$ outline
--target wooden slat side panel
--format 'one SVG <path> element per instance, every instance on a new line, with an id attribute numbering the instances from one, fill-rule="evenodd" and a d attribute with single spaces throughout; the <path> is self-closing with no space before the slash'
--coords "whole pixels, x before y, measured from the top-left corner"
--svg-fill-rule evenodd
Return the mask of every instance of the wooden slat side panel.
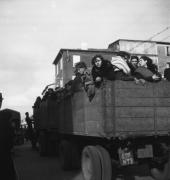
<path id="1" fill-rule="evenodd" d="M 133 106 L 138 107 L 153 107 L 154 105 L 154 98 L 144 98 L 146 97 L 142 98 L 138 98 L 124 97 L 120 97 L 116 96 L 115 105 L 116 106 L 123 106 L 132 107 L 130 106 L 135 107 Z"/>
<path id="2" fill-rule="evenodd" d="M 113 108 L 96 107 L 90 108 L 92 107 L 86 107 L 85 114 L 86 114 L 85 121 L 86 134 L 99 136 L 104 137 L 102 136 L 108 137 L 113 136 L 114 130 L 114 123 Z"/>
<path id="3" fill-rule="evenodd" d="M 154 83 L 153 85 L 154 93 L 155 97 L 159 97 L 168 98 L 169 97 L 170 99 L 170 82 L 166 81 L 163 81 L 162 79 L 162 81 L 158 83 Z"/>
<path id="4" fill-rule="evenodd" d="M 163 97 L 161 98 L 160 96 L 159 98 L 155 98 L 154 101 L 154 105 L 158 107 L 170 107 L 170 97 Z"/>
<path id="5" fill-rule="evenodd" d="M 133 118 L 137 117 L 140 118 L 153 118 L 154 116 L 154 111 L 152 107 L 116 107 L 115 113 L 115 117 L 117 118 L 121 117 L 126 118 L 126 117 L 128 118 L 132 117 Z"/>
<path id="6" fill-rule="evenodd" d="M 72 102 L 71 97 L 68 97 L 64 99 L 64 126 L 66 131 L 71 132 L 73 131 L 73 121 L 72 106 Z"/>
<path id="7" fill-rule="evenodd" d="M 116 131 L 125 131 L 123 132 L 131 131 L 135 132 L 136 131 L 143 131 L 154 130 L 154 122 L 153 120 L 154 116 L 154 112 L 153 108 L 149 107 L 131 107 L 133 108 L 127 107 L 118 107 L 120 108 L 116 108 L 115 116 L 116 120 Z"/>
<path id="8" fill-rule="evenodd" d="M 52 100 L 49 100 L 47 101 L 48 105 L 48 120 L 49 128 L 58 128 L 58 120 L 56 106 L 57 105 L 56 101 Z"/>
<path id="9" fill-rule="evenodd" d="M 118 89 L 147 89 L 145 88 L 150 89 L 152 89 L 154 85 L 154 83 L 146 82 L 144 86 L 141 84 L 136 84 L 135 81 L 120 81 L 122 80 L 118 81 L 118 80 L 114 82 L 115 84 L 115 88 Z"/>
<path id="10" fill-rule="evenodd" d="M 84 116 L 85 124 L 85 133 L 90 136 L 98 136 L 100 137 L 103 132 L 103 128 L 102 124 L 103 116 L 102 99 L 102 93 L 101 89 L 96 89 L 95 95 L 91 103 L 87 97 L 85 97 L 84 113 L 85 117 Z M 85 96 L 87 96 L 86 94 Z"/>
<path id="11" fill-rule="evenodd" d="M 157 131 L 165 131 L 169 129 L 169 120 L 170 114 L 168 114 L 167 111 L 170 113 L 170 97 L 168 98 L 167 88 L 170 83 L 167 86 L 166 82 L 160 84 L 158 83 L 148 83 L 144 86 L 140 85 L 136 85 L 134 82 L 112 81 L 108 81 L 105 85 L 98 89 L 96 89 L 96 93 L 92 101 L 90 102 L 87 96 L 86 92 L 82 91 L 75 93 L 72 99 L 72 118 L 71 120 L 67 114 L 66 116 L 67 110 L 65 106 L 65 116 L 66 120 L 61 123 L 61 131 L 68 133 L 68 131 L 72 133 L 77 133 L 92 136 L 104 137 L 113 136 L 124 133 L 126 135 L 130 133 L 133 134 L 144 133 L 148 134 L 153 133 Z M 156 85 L 162 86 L 163 90 L 159 90 Z"/>
<path id="12" fill-rule="evenodd" d="M 73 114 L 73 118 L 74 116 L 73 121 L 73 127 L 72 132 L 75 133 L 73 132 L 78 132 L 84 134 L 85 134 L 85 126 L 84 115 L 83 117 L 84 113 L 84 110 L 82 109 L 83 110 L 74 111 Z"/>
<path id="13" fill-rule="evenodd" d="M 122 117 L 117 117 L 116 120 L 116 133 L 121 132 L 119 131 L 124 132 L 125 132 L 125 133 L 129 131 L 135 132 L 144 131 L 154 131 L 154 125 L 152 116 L 151 118 L 136 118 L 138 117 L 134 118 L 131 117 L 127 118 L 124 117 L 120 118 Z"/>
<path id="14" fill-rule="evenodd" d="M 115 93 L 116 101 L 115 99 L 116 113 L 116 134 L 125 133 L 135 133 L 134 131 L 142 132 L 146 131 L 147 134 L 148 131 L 155 133 L 159 133 L 166 132 L 170 131 L 170 83 L 168 82 L 162 81 L 158 83 L 149 83 L 147 82 L 145 86 L 134 86 L 134 84 L 125 84 L 125 82 L 115 82 Z"/>
<path id="15" fill-rule="evenodd" d="M 164 131 L 166 130 L 170 132 L 170 107 L 157 107 L 156 110 L 156 129 L 159 131 Z"/>
<path id="16" fill-rule="evenodd" d="M 48 122 L 47 124 L 48 118 L 47 103 L 46 101 L 43 101 L 40 106 L 40 113 L 41 111 L 40 116 L 40 127 L 41 129 L 48 128 Z"/>
<path id="17" fill-rule="evenodd" d="M 114 100 L 114 85 L 113 81 L 109 81 L 109 82 L 100 88 L 101 89 L 96 89 L 95 96 L 91 102 L 86 98 L 85 101 L 85 123 L 86 133 L 90 135 L 102 136 L 109 137 L 107 136 L 112 136 L 114 132 L 114 120 L 113 122 L 114 114 L 114 108 L 107 106 L 113 104 Z"/>
<path id="18" fill-rule="evenodd" d="M 84 134 L 85 134 L 85 116 L 84 112 L 85 106 L 84 107 L 85 98 L 87 98 L 85 93 L 84 91 L 80 91 L 80 92 L 75 93 L 73 97 L 72 98 L 72 114 L 73 118 L 72 121 L 73 127 L 72 132 L 75 133 L 73 132 L 78 132 Z"/>
<path id="19" fill-rule="evenodd" d="M 170 133 L 170 117 L 157 117 L 157 131 L 169 131 Z"/>
<path id="20" fill-rule="evenodd" d="M 64 120 L 64 102 L 60 102 L 59 104 L 58 102 L 58 110 L 59 124 L 59 131 L 61 131 L 61 132 L 65 130 L 64 123 L 65 125 Z"/>
<path id="21" fill-rule="evenodd" d="M 120 98 L 121 97 L 138 98 L 136 97 L 141 98 L 153 98 L 154 96 L 154 94 L 153 89 L 149 88 L 146 88 L 142 86 L 141 88 L 138 88 L 137 84 L 135 87 L 134 85 L 134 89 L 127 87 L 126 89 L 116 88 L 115 91 L 116 96 Z"/>

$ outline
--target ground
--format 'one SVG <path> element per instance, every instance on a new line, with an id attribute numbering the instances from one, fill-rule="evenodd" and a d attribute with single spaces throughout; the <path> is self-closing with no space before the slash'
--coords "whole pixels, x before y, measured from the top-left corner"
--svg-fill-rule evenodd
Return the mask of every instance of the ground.
<path id="1" fill-rule="evenodd" d="M 20 146 L 16 146 L 14 149 L 14 160 L 15 166 L 19 179 L 20 180 L 83 180 L 82 174 L 80 170 L 76 171 L 63 171 L 60 166 L 59 159 L 56 157 L 40 157 L 40 156 L 37 151 L 32 149 L 30 143 L 24 143 L 26 144 Z M 136 174 L 135 176 L 135 180 L 153 180 L 152 178 L 147 175 L 146 174 L 146 168 L 135 170 Z M 131 169 L 126 173 L 128 174 L 129 172 L 134 170 L 135 169 Z"/>

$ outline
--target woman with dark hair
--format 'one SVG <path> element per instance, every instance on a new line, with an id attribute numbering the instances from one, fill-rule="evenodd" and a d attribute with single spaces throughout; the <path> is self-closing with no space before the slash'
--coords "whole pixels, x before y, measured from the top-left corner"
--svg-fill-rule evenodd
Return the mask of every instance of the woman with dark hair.
<path id="1" fill-rule="evenodd" d="M 139 64 L 138 64 L 139 66 L 135 71 L 134 75 L 137 79 L 144 80 L 151 82 L 157 82 L 161 80 L 161 76 L 156 65 L 154 63 L 153 65 L 152 59 L 146 56 L 141 56 L 139 60 Z"/>
<path id="2" fill-rule="evenodd" d="M 141 55 L 140 60 L 143 59 L 146 63 L 148 69 L 155 74 L 159 73 L 158 72 L 158 67 L 154 64 L 153 63 L 152 59 L 146 56 L 142 56 Z"/>
<path id="3" fill-rule="evenodd" d="M 93 57 L 91 62 L 93 67 L 92 66 L 92 70 L 91 72 L 94 83 L 96 86 L 100 86 L 100 85 L 103 80 L 103 78 L 105 78 L 109 80 L 114 80 L 115 78 L 114 66 L 109 62 L 111 61 L 105 60 L 101 55 L 97 55 Z"/>

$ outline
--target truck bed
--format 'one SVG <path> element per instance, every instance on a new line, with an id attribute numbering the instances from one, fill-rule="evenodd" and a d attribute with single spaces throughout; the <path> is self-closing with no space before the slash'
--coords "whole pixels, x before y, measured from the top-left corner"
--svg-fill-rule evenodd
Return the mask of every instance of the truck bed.
<path id="1" fill-rule="evenodd" d="M 86 94 L 83 90 L 74 94 L 73 98 L 71 100 L 72 108 L 68 109 L 65 105 L 64 107 L 65 111 L 65 120 L 59 123 L 59 131 L 62 133 L 67 133 L 90 136 L 103 137 L 131 136 L 142 135 L 162 135 L 170 133 L 170 82 L 164 81 L 157 83 L 151 83 L 147 82 L 144 86 L 140 84 L 135 84 L 134 82 L 116 81 L 107 81 L 101 88 L 97 89 L 95 96 L 90 103 Z"/>
<path id="2" fill-rule="evenodd" d="M 144 86 L 140 84 L 135 84 L 135 82 L 117 81 L 105 81 L 101 88 L 96 89 L 95 95 L 92 101 L 90 102 L 85 91 L 83 89 L 71 96 L 58 103 L 54 100 L 48 100 L 41 103 L 39 125 L 40 129 L 56 129 L 59 133 L 68 134 L 81 135 L 85 136 L 106 137 L 106 138 L 122 136 L 135 136 L 166 135 L 170 133 L 170 82 L 164 81 L 153 83 L 146 82 Z"/>

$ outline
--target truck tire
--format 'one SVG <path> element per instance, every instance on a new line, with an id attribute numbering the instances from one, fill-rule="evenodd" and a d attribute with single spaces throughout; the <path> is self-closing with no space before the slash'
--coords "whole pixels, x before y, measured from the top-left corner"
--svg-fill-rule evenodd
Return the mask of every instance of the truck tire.
<path id="1" fill-rule="evenodd" d="M 97 149 L 100 157 L 102 172 L 102 180 L 111 180 L 112 178 L 112 169 L 111 158 L 107 150 L 101 146 L 96 146 Z"/>
<path id="2" fill-rule="evenodd" d="M 64 140 L 62 141 L 61 142 L 59 146 L 59 157 L 62 169 L 65 170 L 71 170 L 72 168 L 72 153 L 69 151 L 72 149 L 71 144 L 69 141 Z"/>
<path id="3" fill-rule="evenodd" d="M 84 179 L 85 180 L 102 180 L 102 172 L 100 158 L 98 151 L 98 149 L 94 146 L 87 146 L 83 149 L 82 156 L 82 160 L 81 164 L 82 172 Z"/>
<path id="4" fill-rule="evenodd" d="M 72 163 L 72 169 L 79 169 L 81 166 L 81 154 L 79 148 L 79 146 L 77 144 L 73 143 L 71 145 L 72 150 L 71 148 L 72 156 L 72 161 L 71 159 Z"/>
<path id="5" fill-rule="evenodd" d="M 154 178 L 156 180 L 170 180 L 170 154 L 169 157 L 168 161 L 164 166 L 164 167 L 163 171 L 160 170 L 156 168 L 152 168 L 151 170 L 151 174 Z"/>

